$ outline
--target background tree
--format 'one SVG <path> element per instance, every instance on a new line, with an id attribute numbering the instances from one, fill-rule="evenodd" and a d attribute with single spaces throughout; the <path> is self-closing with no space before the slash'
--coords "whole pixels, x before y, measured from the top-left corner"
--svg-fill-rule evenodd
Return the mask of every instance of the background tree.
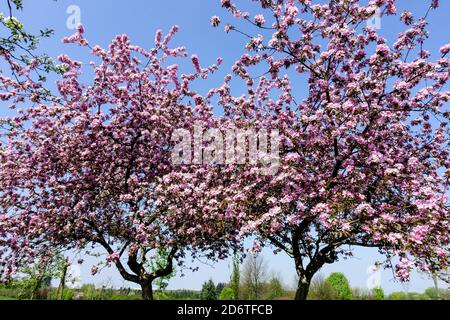
<path id="1" fill-rule="evenodd" d="M 381 288 L 383 287 L 377 287 L 372 289 L 372 293 L 375 300 L 384 300 L 385 298 L 385 294 L 383 289 Z"/>
<path id="2" fill-rule="evenodd" d="M 218 296 L 216 291 L 216 287 L 212 279 L 209 280 L 203 284 L 201 292 L 201 300 L 217 300 Z"/>
<path id="3" fill-rule="evenodd" d="M 19 298 L 32 300 L 37 298 L 40 299 L 47 299 L 47 292 L 43 297 L 40 292 L 43 289 L 50 288 L 52 279 L 56 279 L 61 278 L 62 273 L 67 260 L 59 252 L 54 252 L 48 257 L 39 259 L 33 263 L 23 267 L 20 270 L 20 277 L 14 280 L 20 289 Z"/>
<path id="4" fill-rule="evenodd" d="M 352 291 L 352 299 L 355 300 L 373 300 L 373 292 L 365 288 L 353 288 Z"/>
<path id="5" fill-rule="evenodd" d="M 219 296 L 223 290 L 226 286 L 226 284 L 221 282 L 219 282 L 218 284 L 217 282 L 216 289 L 217 296 Z"/>
<path id="6" fill-rule="evenodd" d="M 273 275 L 267 284 L 267 299 L 271 300 L 275 300 L 276 299 L 284 296 L 285 292 L 282 282 L 278 276 L 274 275 Z"/>
<path id="7" fill-rule="evenodd" d="M 230 280 L 230 287 L 233 291 L 233 294 L 234 300 L 238 300 L 240 298 L 240 294 L 239 290 L 240 286 L 240 272 L 239 259 L 237 255 L 235 254 L 233 258 L 233 269 Z"/>
<path id="8" fill-rule="evenodd" d="M 396 16 L 396 0 L 371 1 L 367 4 L 360 1 L 257 1 L 262 12 L 253 18 L 230 1 L 223 0 L 221 5 L 242 21 L 234 25 L 225 25 L 226 31 L 236 31 L 247 38 L 246 51 L 233 67 L 234 77 L 229 76 L 221 87 L 214 90 L 224 114 L 220 129 L 225 130 L 230 128 L 278 130 L 280 141 L 279 164 L 273 175 L 261 173 L 264 163 L 253 162 L 216 169 L 221 196 L 216 198 L 216 209 L 239 220 L 241 237 L 257 235 L 255 249 L 270 245 L 292 257 L 299 280 L 295 299 L 306 299 L 312 278 L 322 267 L 352 253 L 352 249 L 357 246 L 378 248 L 387 258 L 382 266 L 394 269 L 399 280 L 408 281 L 411 269 L 442 270 L 449 266 L 448 254 L 450 227 L 448 219 L 449 206 L 447 194 L 450 177 L 448 111 L 449 92 L 445 90 L 449 75 L 448 44 L 433 54 L 427 50 L 427 20 L 438 6 L 438 1 L 430 1 L 431 6 L 424 6 L 425 16 L 415 18 L 408 10 L 400 15 L 402 31 L 393 44 L 364 23 L 379 10 L 385 16 Z M 246 86 L 246 93 L 236 97 L 232 95 L 232 85 L 240 81 Z M 204 197 L 209 201 L 214 196 L 210 193 Z M 263 76 L 255 70 L 267 70 Z"/>
<path id="9" fill-rule="evenodd" d="M 335 272 L 333 273 L 332 273 L 327 277 L 326 281 L 333 289 L 336 293 L 338 299 L 341 300 L 350 300 L 352 297 L 352 291 L 350 287 L 349 283 L 347 279 L 343 273 Z"/>
<path id="10" fill-rule="evenodd" d="M 235 296 L 234 295 L 233 289 L 229 287 L 224 287 L 221 292 L 218 298 L 220 300 L 235 300 Z"/>
<path id="11" fill-rule="evenodd" d="M 150 267 L 153 273 L 158 270 L 162 270 L 166 268 L 168 263 L 169 257 L 169 252 L 164 248 L 159 248 L 156 253 L 156 254 L 153 258 L 149 259 Z M 170 279 L 176 276 L 176 268 L 172 266 L 172 272 L 165 276 L 160 277 L 155 280 L 155 284 L 160 291 L 164 291 L 167 287 L 169 283 Z"/>
<path id="12" fill-rule="evenodd" d="M 267 279 L 267 265 L 262 255 L 256 254 L 250 254 L 246 259 L 243 266 L 242 275 L 242 286 L 243 290 L 242 295 L 248 299 L 255 300 L 262 299 L 264 293 L 265 283 Z"/>
<path id="13" fill-rule="evenodd" d="M 155 39 L 155 47 L 148 51 L 131 44 L 126 35 L 117 36 L 107 49 L 89 45 L 84 36 L 84 28 L 79 26 L 77 33 L 63 41 L 89 48 L 98 62 L 93 64 L 93 77 L 91 82 L 85 83 L 81 80 L 83 68 L 81 63 L 64 55 L 59 56 L 60 68 L 65 71 L 57 83 L 58 97 L 29 106 L 26 102 L 2 134 L 3 150 L 0 155 L 0 246 L 8 249 L 0 251 L 0 260 L 4 265 L 1 278 L 8 279 L 23 265 L 39 257 L 46 257 L 50 248 L 61 251 L 72 250 L 87 254 L 100 247 L 107 255 L 100 264 L 92 266 L 92 273 L 96 274 L 104 265 L 114 265 L 124 279 L 141 285 L 143 299 L 153 299 L 152 282 L 173 273 L 174 258 L 180 262 L 185 250 L 190 250 L 193 255 L 209 252 L 208 257 L 225 256 L 231 247 L 220 242 L 230 240 L 221 233 L 223 229 L 206 225 L 207 220 L 186 211 L 182 206 L 172 207 L 160 200 L 163 194 L 174 188 L 164 177 L 172 172 L 178 173 L 180 165 L 172 163 L 171 157 L 173 145 L 172 134 L 176 129 L 191 129 L 196 120 L 207 120 L 211 114 L 199 107 L 190 106 L 202 97 L 190 88 L 190 83 L 199 78 L 205 78 L 218 67 L 201 68 L 197 57 L 192 57 L 195 73 L 179 75 L 177 65 L 166 63 L 169 58 L 187 57 L 185 48 L 170 48 L 169 43 L 178 29 L 174 26 L 166 37 L 158 30 Z M 148 265 L 149 259 L 162 248 L 167 251 L 166 262 L 153 269 Z M 15 102 L 21 95 L 22 86 L 10 90 L 6 99 Z"/>
<path id="14" fill-rule="evenodd" d="M 67 273 L 70 266 L 69 259 L 65 258 L 61 258 L 61 256 L 60 255 L 56 265 L 59 271 L 59 277 L 60 281 L 58 287 L 56 295 L 56 299 L 61 300 L 63 300 L 67 279 Z"/>
<path id="15" fill-rule="evenodd" d="M 314 277 L 311 283 L 311 287 L 308 294 L 308 299 L 311 300 L 337 300 L 337 294 L 333 286 L 324 278 L 322 274 L 319 273 Z M 297 284 L 298 283 L 298 279 L 297 278 L 296 283 Z"/>

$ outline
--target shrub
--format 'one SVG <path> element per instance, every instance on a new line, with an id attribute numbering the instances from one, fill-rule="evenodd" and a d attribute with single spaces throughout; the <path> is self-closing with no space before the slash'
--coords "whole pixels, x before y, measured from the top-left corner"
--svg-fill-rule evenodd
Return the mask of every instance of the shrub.
<path id="1" fill-rule="evenodd" d="M 420 300 L 420 294 L 416 292 L 410 292 L 409 294 L 408 292 L 407 299 L 410 300 Z"/>
<path id="2" fill-rule="evenodd" d="M 429 288 L 428 287 L 425 291 L 425 294 L 431 299 L 436 300 L 440 299 L 440 294 L 439 290 L 435 290 L 437 289 L 433 287 Z"/>
<path id="3" fill-rule="evenodd" d="M 372 292 L 367 289 L 355 288 L 353 288 L 352 291 L 352 298 L 355 300 L 373 300 L 373 297 Z"/>
<path id="4" fill-rule="evenodd" d="M 164 292 L 160 291 L 158 291 L 154 293 L 154 299 L 157 300 L 169 300 L 169 296 Z"/>
<path id="5" fill-rule="evenodd" d="M 393 300 L 406 300 L 408 299 L 408 295 L 404 292 L 394 292 L 390 295 L 390 299 Z"/>
<path id="6" fill-rule="evenodd" d="M 219 296 L 219 300 L 234 300 L 234 293 L 233 289 L 228 287 L 224 287 L 221 292 Z"/>
<path id="7" fill-rule="evenodd" d="M 226 287 L 226 284 L 221 282 L 219 282 L 216 286 L 216 292 L 217 296 L 219 296 L 224 288 Z"/>
<path id="8" fill-rule="evenodd" d="M 314 278 L 311 284 L 308 296 L 309 301 L 310 300 L 336 300 L 337 296 L 336 292 L 332 286 L 324 279 L 322 275 L 319 274 L 319 275 Z"/>
<path id="9" fill-rule="evenodd" d="M 338 299 L 341 300 L 350 300 L 352 297 L 352 292 L 349 283 L 347 279 L 343 273 L 339 273 L 335 272 L 337 273 L 333 273 L 327 278 L 326 282 L 333 288 L 336 293 Z"/>
<path id="10" fill-rule="evenodd" d="M 267 290 L 268 294 L 267 299 L 272 300 L 277 299 L 283 296 L 285 292 L 282 283 L 278 277 L 274 276 L 269 281 Z"/>
<path id="11" fill-rule="evenodd" d="M 81 287 L 82 295 L 84 300 L 100 300 L 101 298 L 100 293 L 99 295 L 98 291 L 93 284 L 86 284 Z"/>
<path id="12" fill-rule="evenodd" d="M 380 287 L 375 287 L 377 288 L 372 289 L 372 294 L 374 299 L 377 300 L 384 300 L 385 298 L 384 290 Z"/>
<path id="13" fill-rule="evenodd" d="M 68 288 L 64 289 L 62 297 L 62 300 L 72 300 L 74 299 L 75 291 L 71 289 L 66 289 Z M 55 300 L 56 300 L 57 295 L 57 291 L 53 289 L 49 295 L 50 299 Z"/>

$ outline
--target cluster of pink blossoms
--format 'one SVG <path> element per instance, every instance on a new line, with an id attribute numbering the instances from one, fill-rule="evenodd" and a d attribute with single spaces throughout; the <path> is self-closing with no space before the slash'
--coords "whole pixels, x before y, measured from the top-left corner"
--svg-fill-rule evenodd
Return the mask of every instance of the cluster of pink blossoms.
<path id="1" fill-rule="evenodd" d="M 58 97 L 50 101 L 40 101 L 39 96 L 24 94 L 43 89 L 30 79 L 23 86 L 12 79 L 1 76 L 2 99 L 15 105 L 34 100 L 35 104 L 8 120 L 0 154 L 0 243 L 4 277 L 8 278 L 22 265 L 45 253 L 52 246 L 83 251 L 94 245 L 105 248 L 108 263 L 114 264 L 125 279 L 146 286 L 157 277 L 170 274 L 173 260 L 182 261 L 187 252 L 212 258 L 224 258 L 233 250 L 242 250 L 242 239 L 256 237 L 252 250 L 256 252 L 269 245 L 293 258 L 299 281 L 296 298 L 306 299 L 311 278 L 325 265 L 350 255 L 353 246 L 376 248 L 388 257 L 383 266 L 393 267 L 401 280 L 409 280 L 412 267 L 440 274 L 449 267 L 450 224 L 448 191 L 450 183 L 449 92 L 445 90 L 450 76 L 449 45 L 444 45 L 436 59 L 426 50 L 428 34 L 426 18 L 415 19 L 408 10 L 399 16 L 404 28 L 393 44 L 370 27 L 360 27 L 379 10 L 386 15 L 396 16 L 396 0 L 378 0 L 363 4 L 357 0 L 317 1 L 255 0 L 262 11 L 253 18 L 229 0 L 221 0 L 222 7 L 255 31 L 242 31 L 230 23 L 225 26 L 225 32 L 236 31 L 247 36 L 246 51 L 232 66 L 233 74 L 225 77 L 223 84 L 203 95 L 191 88 L 192 81 L 206 78 L 220 66 L 221 58 L 211 67 L 202 67 L 196 54 L 191 56 L 194 73 L 179 75 L 179 65 L 168 65 L 168 58 L 187 58 L 186 48 L 170 48 L 169 43 L 178 29 L 174 27 L 165 37 L 160 30 L 155 35 L 155 47 L 148 51 L 131 44 L 126 34 L 116 37 L 108 48 L 93 47 L 92 52 L 101 62 L 93 65 L 94 77 L 90 83 L 81 81 L 83 64 L 64 55 L 58 57 L 65 71 L 58 83 Z M 221 132 L 232 130 L 277 130 L 280 138 L 279 166 L 273 175 L 262 174 L 265 162 L 219 165 L 176 165 L 170 161 L 173 148 L 172 134 L 175 129 L 191 130 L 197 121 Z M 147 255 L 162 248 L 168 251 L 167 266 L 156 272 L 145 269 Z M 76 34 L 63 41 L 88 46 L 81 25 Z M 233 87 L 237 82 L 244 94 L 235 97 Z M 213 106 L 222 108 L 221 116 L 214 115 Z M 210 19 L 213 26 L 220 25 L 220 17 Z M 438 8 L 438 1 L 431 1 L 431 8 Z M 254 69 L 267 71 L 263 74 L 254 74 Z"/>

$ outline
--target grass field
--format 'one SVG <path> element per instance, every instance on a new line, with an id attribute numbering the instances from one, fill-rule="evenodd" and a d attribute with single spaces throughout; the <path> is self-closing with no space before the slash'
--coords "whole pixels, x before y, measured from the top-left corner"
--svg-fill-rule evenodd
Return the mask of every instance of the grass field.
<path id="1" fill-rule="evenodd" d="M 6 297 L 0 296 L 0 300 L 15 300 L 15 299 L 8 297 Z"/>

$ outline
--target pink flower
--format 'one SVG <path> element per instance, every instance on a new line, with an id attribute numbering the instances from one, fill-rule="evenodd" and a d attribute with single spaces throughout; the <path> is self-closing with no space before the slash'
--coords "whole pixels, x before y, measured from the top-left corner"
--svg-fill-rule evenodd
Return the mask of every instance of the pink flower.
<path id="1" fill-rule="evenodd" d="M 256 240 L 255 240 L 252 247 L 249 251 L 253 254 L 257 254 L 257 253 L 261 252 L 262 246 L 260 241 Z"/>
<path id="2" fill-rule="evenodd" d="M 97 265 L 93 265 L 91 268 L 91 273 L 92 275 L 96 275 L 98 272 L 98 267 Z"/>
<path id="3" fill-rule="evenodd" d="M 106 261 L 109 263 L 112 262 L 116 262 L 118 261 L 120 257 L 120 253 L 119 252 L 115 252 L 111 254 L 110 254 L 106 257 Z"/>
<path id="4" fill-rule="evenodd" d="M 231 6 L 231 1 L 229 0 L 221 0 L 221 3 L 223 7 L 227 8 Z"/>
<path id="5" fill-rule="evenodd" d="M 256 25 L 261 26 L 264 24 L 265 24 L 265 19 L 263 15 L 261 14 L 259 14 L 254 17 L 254 21 Z"/>
<path id="6" fill-rule="evenodd" d="M 83 34 L 85 31 L 84 26 L 82 24 L 78 24 L 77 29 L 77 31 L 81 34 Z"/>
<path id="7" fill-rule="evenodd" d="M 428 226 L 420 225 L 422 226 L 417 226 L 413 228 L 412 232 L 410 234 L 411 240 L 418 244 L 422 244 L 423 242 L 423 240 L 427 233 L 429 229 Z"/>
<path id="8" fill-rule="evenodd" d="M 400 260 L 400 265 L 399 263 L 396 267 L 396 274 L 400 279 L 402 281 L 409 281 L 410 279 L 410 273 L 411 269 L 414 264 L 414 263 L 407 258 L 406 257 L 402 257 Z"/>
<path id="9" fill-rule="evenodd" d="M 286 161 L 291 162 L 295 162 L 299 160 L 300 160 L 300 155 L 297 153 L 294 152 L 292 153 L 287 154 L 287 155 L 285 159 Z"/>
<path id="10" fill-rule="evenodd" d="M 221 21 L 219 17 L 217 16 L 213 16 L 211 19 L 211 25 L 214 27 L 218 27 Z"/>
<path id="11" fill-rule="evenodd" d="M 325 211 L 321 211 L 319 215 L 319 219 L 322 224 L 326 229 L 330 229 L 332 227 L 332 223 L 330 215 L 328 211 L 327 210 Z M 317 206 L 316 207 L 317 209 Z"/>
<path id="12" fill-rule="evenodd" d="M 376 53 L 381 56 L 383 57 L 387 57 L 390 53 L 390 48 L 385 44 L 379 44 L 376 49 Z"/>
<path id="13" fill-rule="evenodd" d="M 445 45 L 440 48 L 440 52 L 445 55 L 446 54 L 450 51 L 450 44 L 447 44 Z"/>
<path id="14" fill-rule="evenodd" d="M 227 34 L 228 33 L 235 28 L 233 27 L 235 26 L 233 26 L 229 24 L 227 24 L 224 28 L 224 30 Z"/>
<path id="15" fill-rule="evenodd" d="M 194 66 L 197 72 L 201 73 L 202 72 L 199 60 L 197 55 L 192 55 L 191 59 Z"/>

